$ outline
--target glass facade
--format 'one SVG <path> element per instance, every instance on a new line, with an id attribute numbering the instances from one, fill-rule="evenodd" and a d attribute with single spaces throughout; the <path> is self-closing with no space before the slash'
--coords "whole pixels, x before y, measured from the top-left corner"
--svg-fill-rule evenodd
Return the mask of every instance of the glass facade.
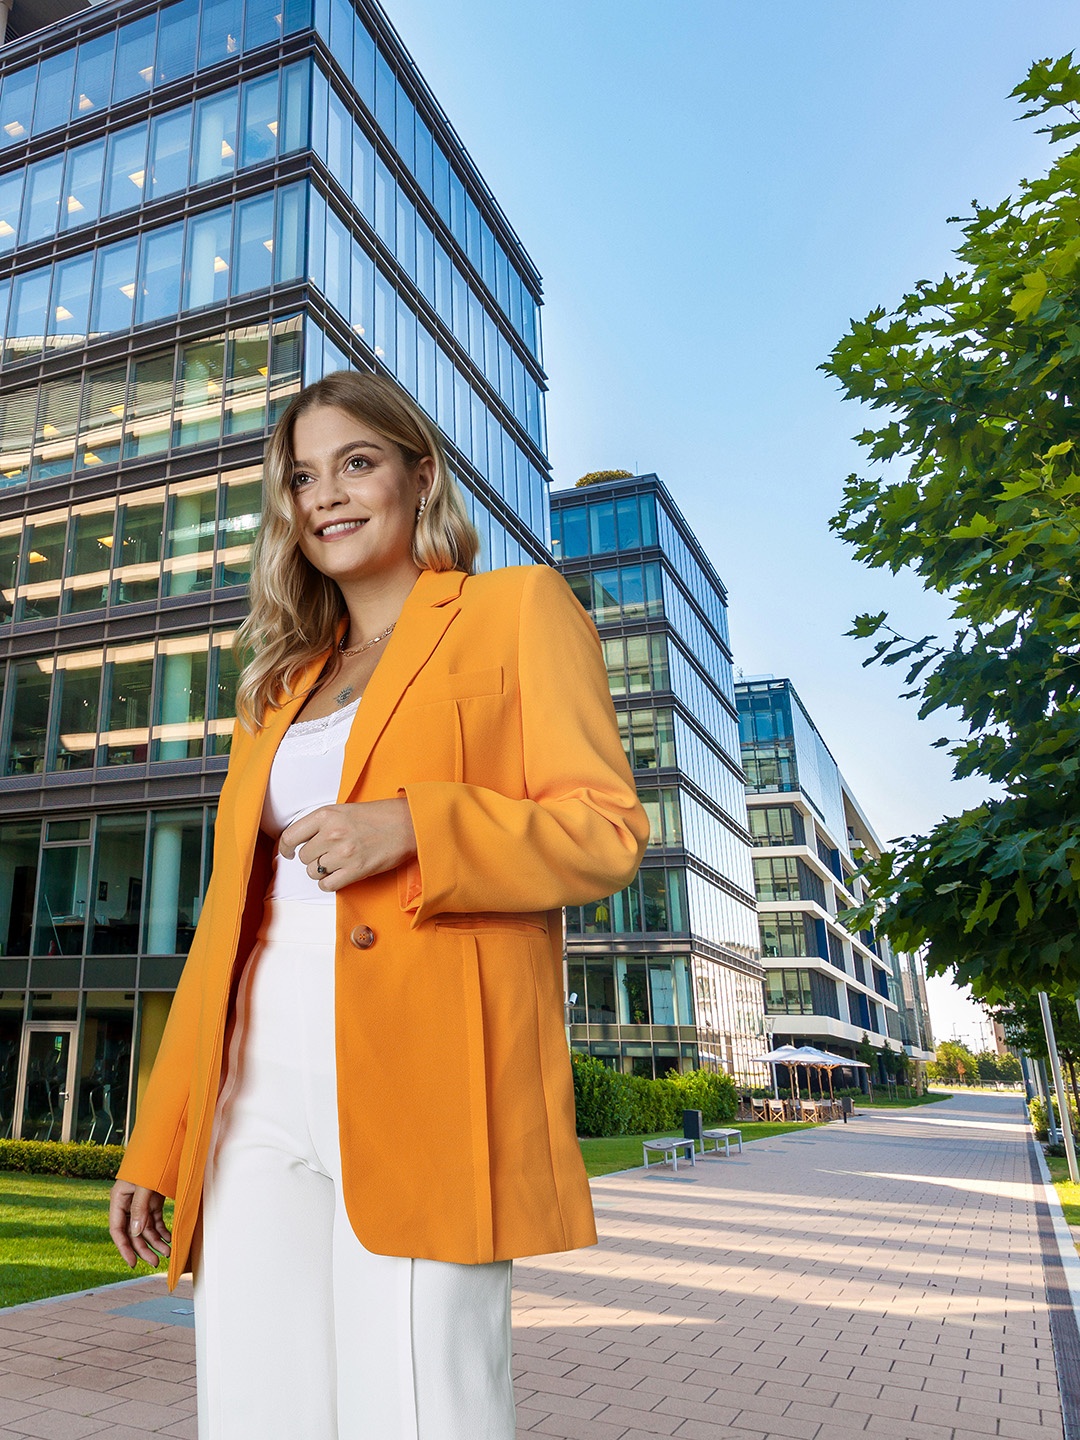
<path id="1" fill-rule="evenodd" d="M 293 0 L 266 8 L 250 0 L 179 0 L 166 4 L 86 8 L 0 50 L 0 939 L 0 1134 L 116 1141 L 128 1134 L 200 910 L 210 868 L 214 806 L 230 747 L 237 675 L 232 639 L 244 614 L 266 439 L 291 394 L 329 370 L 349 367 L 393 374 L 437 422 L 482 542 L 481 567 L 551 559 L 538 272 L 374 0 Z M 619 900 L 642 934 L 684 934 L 689 900 L 680 869 Z M 670 961 L 668 991 L 685 984 Z"/>
<path id="2" fill-rule="evenodd" d="M 649 1074 L 698 1065 L 726 1069 L 748 1084 L 760 1078 L 750 1058 L 761 1051 L 763 1028 L 762 977 L 751 858 L 724 587 L 657 476 L 641 476 L 556 493 L 552 498 L 552 546 L 569 584 L 598 627 L 623 741 L 651 827 L 650 847 L 633 886 L 615 896 L 567 912 L 571 995 L 571 1044 L 631 1073 Z M 666 975 L 675 948 L 686 960 L 675 964 L 676 1003 L 658 1002 L 654 973 Z"/>
<path id="3" fill-rule="evenodd" d="M 900 963 L 872 931 L 853 933 L 843 925 L 840 914 L 864 897 L 854 850 L 878 852 L 877 841 L 790 681 L 767 678 L 742 681 L 736 687 L 744 765 L 747 776 L 748 823 L 754 846 L 753 873 L 759 908 L 760 945 L 766 968 L 765 1006 L 773 1042 L 811 1043 L 850 1057 L 865 1033 L 879 1049 L 905 1044 L 916 1058 L 931 1058 L 918 1050 L 919 1025 L 907 1017 Z"/>

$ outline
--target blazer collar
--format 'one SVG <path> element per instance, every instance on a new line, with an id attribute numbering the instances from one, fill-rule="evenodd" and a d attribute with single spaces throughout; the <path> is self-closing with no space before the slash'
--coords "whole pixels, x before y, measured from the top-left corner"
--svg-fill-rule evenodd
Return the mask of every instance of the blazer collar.
<path id="1" fill-rule="evenodd" d="M 438 572 L 426 569 L 417 577 L 357 710 L 346 745 L 338 803 L 344 803 L 357 784 L 373 748 L 408 685 L 430 657 L 460 609 L 460 594 L 467 575 L 457 570 Z M 244 781 L 236 800 L 236 831 L 243 853 L 254 846 L 261 818 L 267 784 L 278 745 L 318 679 L 330 650 L 314 658 L 303 672 L 290 699 L 269 716 L 253 742 L 244 769 Z"/>

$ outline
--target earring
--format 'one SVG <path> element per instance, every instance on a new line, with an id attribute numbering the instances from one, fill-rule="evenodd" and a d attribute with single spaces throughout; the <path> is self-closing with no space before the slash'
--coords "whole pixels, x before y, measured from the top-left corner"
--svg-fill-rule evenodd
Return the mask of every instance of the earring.
<path id="1" fill-rule="evenodd" d="M 421 497 L 417 511 L 417 520 L 421 517 L 425 509 L 428 502 L 428 497 L 425 495 Z"/>

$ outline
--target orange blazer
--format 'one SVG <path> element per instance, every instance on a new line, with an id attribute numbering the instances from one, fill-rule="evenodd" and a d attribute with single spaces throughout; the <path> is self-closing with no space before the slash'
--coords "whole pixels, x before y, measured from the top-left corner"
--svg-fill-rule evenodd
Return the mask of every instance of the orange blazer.
<path id="1" fill-rule="evenodd" d="M 459 571 L 421 572 L 358 708 L 346 745 L 338 803 L 406 796 L 417 838 L 417 857 L 393 871 L 358 881 L 336 893 L 336 1062 L 344 1199 L 356 1236 L 372 1252 L 471 1264 L 595 1244 L 590 1194 L 576 1138 L 572 1079 L 564 1028 L 562 908 L 606 896 L 632 882 L 650 829 L 621 745 L 596 629 L 560 574 L 539 564 L 468 577 Z M 176 1198 L 169 1289 L 173 1289 L 189 1258 L 238 975 L 260 922 L 273 848 L 258 826 L 275 749 L 320 673 L 323 656 L 308 669 L 296 695 L 253 736 L 237 723 L 215 827 L 213 872 L 196 932 L 119 1176 Z M 400 1137 L 391 1157 L 373 1166 L 391 1132 Z"/>

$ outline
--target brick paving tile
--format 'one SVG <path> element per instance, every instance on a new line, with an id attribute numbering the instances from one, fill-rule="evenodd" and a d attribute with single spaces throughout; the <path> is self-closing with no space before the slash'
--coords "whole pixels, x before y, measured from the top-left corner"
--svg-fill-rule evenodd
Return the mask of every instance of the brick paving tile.
<path id="1" fill-rule="evenodd" d="M 775 1437 L 788 1437 L 788 1440 L 816 1440 L 822 1427 L 818 1421 L 804 1421 L 784 1415 L 769 1417 L 767 1432 L 771 1440 Z M 734 1418 L 731 1424 L 733 1429 L 761 1429 L 761 1417 L 755 1412 L 744 1412 Z"/>
<path id="2" fill-rule="evenodd" d="M 584 1421 L 561 1415 L 544 1415 L 531 1426 L 530 1433 L 555 1436 L 562 1440 L 622 1440 L 626 1427 L 621 1425 L 613 1425 L 600 1421 Z"/>
<path id="3" fill-rule="evenodd" d="M 57 1411 L 42 1411 L 20 1420 L 9 1426 L 11 1435 L 33 1436 L 41 1440 L 83 1440 L 87 1436 L 104 1434 L 109 1428 L 108 1422 Z"/>
<path id="4" fill-rule="evenodd" d="M 110 1393 L 110 1397 L 121 1397 L 125 1399 L 143 1400 L 162 1405 L 174 1405 L 187 1401 L 194 1387 L 190 1384 L 183 1384 L 147 1378 L 139 1378 L 122 1385 Z"/>
<path id="5" fill-rule="evenodd" d="M 194 1417 L 181 1421 L 156 1433 L 163 1436 L 175 1437 L 175 1440 L 198 1440 L 197 1422 Z"/>
<path id="6" fill-rule="evenodd" d="M 685 1420 L 676 1433 L 676 1440 L 769 1440 L 765 1432 L 749 1432 L 743 1429 L 733 1430 L 726 1426 L 693 1420 Z"/>
<path id="7" fill-rule="evenodd" d="M 646 1433 L 653 1437 L 673 1435 L 682 1422 L 683 1417 L 667 1415 L 654 1411 L 643 1412 L 612 1405 L 607 1408 L 604 1413 L 605 1424 L 621 1424 L 637 1432 Z"/>
<path id="8" fill-rule="evenodd" d="M 969 1096 L 922 1109 L 859 1114 L 854 1122 L 749 1145 L 742 1156 L 699 1165 L 691 1177 L 633 1171 L 593 1181 L 601 1243 L 592 1249 L 524 1260 L 515 1266 L 515 1363 L 520 1434 L 574 1440 L 842 1440 L 872 1434 L 895 1440 L 1062 1440 L 1062 1426 L 1021 1104 L 1010 1096 Z M 47 1440 L 143 1440 L 151 1434 L 196 1440 L 193 1331 L 183 1326 L 110 1313 L 120 1306 L 166 1295 L 164 1277 L 155 1275 L 81 1296 L 0 1312 L 0 1434 Z M 176 1294 L 190 1301 L 189 1278 Z"/>

